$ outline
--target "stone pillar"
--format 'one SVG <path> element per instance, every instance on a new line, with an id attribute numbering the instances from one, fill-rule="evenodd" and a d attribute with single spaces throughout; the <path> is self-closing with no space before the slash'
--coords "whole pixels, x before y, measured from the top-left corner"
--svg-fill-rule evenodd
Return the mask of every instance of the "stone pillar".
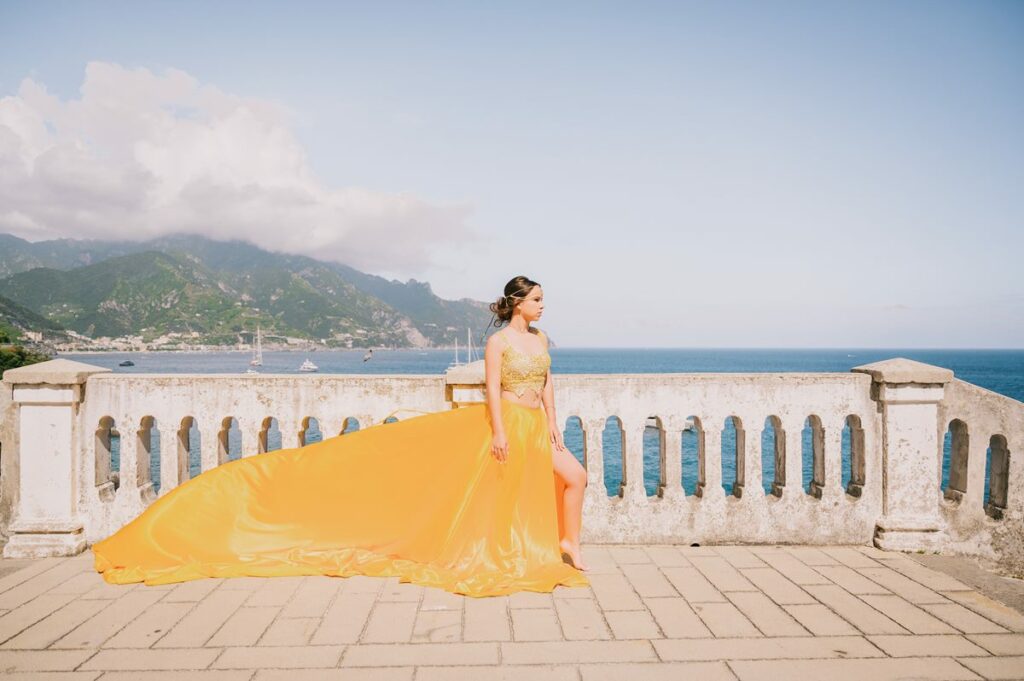
<path id="1" fill-rule="evenodd" d="M 18 432 L 18 497 L 3 554 L 5 558 L 27 558 L 74 555 L 85 549 L 86 543 L 78 507 L 80 476 L 87 476 L 88 486 L 93 487 L 94 469 L 84 470 L 80 454 L 83 450 L 83 438 L 93 437 L 93 430 L 80 426 L 79 415 L 86 381 L 90 375 L 110 370 L 63 359 L 59 359 L 6 371 L 3 378 L 4 391 L 10 390 L 15 407 L 15 427 Z"/>
<path id="2" fill-rule="evenodd" d="M 869 471 L 867 484 L 881 483 L 883 491 L 883 513 L 876 523 L 874 543 L 879 549 L 907 551 L 939 549 L 945 536 L 943 524 L 938 512 L 939 493 L 936 484 L 939 472 L 938 405 L 944 396 L 945 385 L 953 379 L 953 371 L 901 358 L 897 358 L 853 368 L 854 372 L 866 373 L 872 376 L 872 397 L 879 403 L 882 416 L 882 463 L 881 480 L 877 479 L 879 472 Z"/>

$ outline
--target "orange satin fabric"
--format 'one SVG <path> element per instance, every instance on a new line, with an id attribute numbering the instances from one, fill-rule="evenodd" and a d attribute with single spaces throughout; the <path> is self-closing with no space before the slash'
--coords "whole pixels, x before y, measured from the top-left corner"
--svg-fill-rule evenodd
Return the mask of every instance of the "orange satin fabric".
<path id="1" fill-rule="evenodd" d="M 372 427 L 297 449 L 279 450 L 226 463 L 185 483 L 155 501 L 146 511 L 112 536 L 94 545 L 95 566 L 107 582 L 161 584 L 207 577 L 309 575 L 386 576 L 473 596 L 501 595 L 521 590 L 550 591 L 557 585 L 586 586 L 586 577 L 561 560 L 550 445 L 544 411 L 502 400 L 502 416 L 510 445 L 509 461 L 501 465 L 492 457 L 490 417 L 482 404 Z"/>

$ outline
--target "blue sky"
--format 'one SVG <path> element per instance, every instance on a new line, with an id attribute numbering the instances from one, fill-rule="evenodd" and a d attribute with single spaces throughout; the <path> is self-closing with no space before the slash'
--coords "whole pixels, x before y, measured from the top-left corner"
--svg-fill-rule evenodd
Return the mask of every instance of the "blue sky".
<path id="1" fill-rule="evenodd" d="M 426 280 L 444 297 L 493 298 L 508 277 L 522 272 L 544 283 L 549 307 L 543 325 L 563 346 L 813 346 L 1024 347 L 1024 286 L 1019 269 L 1024 227 L 1024 2 L 509 4 L 501 9 L 482 3 L 0 3 L 0 123 L 20 137 L 0 149 L 20 174 L 0 201 L 0 229 L 34 239 L 67 236 L 136 238 L 169 231 L 195 231 L 340 260 L 388 276 Z"/>

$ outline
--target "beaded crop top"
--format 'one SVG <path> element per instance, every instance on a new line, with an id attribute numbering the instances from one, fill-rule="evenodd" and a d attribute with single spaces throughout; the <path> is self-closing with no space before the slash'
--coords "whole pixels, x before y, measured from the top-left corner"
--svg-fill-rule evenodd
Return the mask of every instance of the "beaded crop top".
<path id="1" fill-rule="evenodd" d="M 546 348 L 547 340 L 543 333 L 538 328 L 537 333 L 545 342 L 545 349 L 537 353 L 524 353 L 517 349 L 501 334 L 505 347 L 502 354 L 501 375 L 501 389 L 515 393 L 519 398 L 528 390 L 532 389 L 539 394 L 544 388 L 551 360 Z"/>

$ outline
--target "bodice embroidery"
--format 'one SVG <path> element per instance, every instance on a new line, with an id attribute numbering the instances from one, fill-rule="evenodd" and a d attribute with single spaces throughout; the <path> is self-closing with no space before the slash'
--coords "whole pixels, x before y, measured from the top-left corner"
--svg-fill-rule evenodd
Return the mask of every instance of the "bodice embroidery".
<path id="1" fill-rule="evenodd" d="M 501 388 L 516 394 L 519 398 L 528 390 L 533 390 L 540 394 L 546 383 L 547 375 L 551 360 L 546 348 L 537 353 L 525 353 L 515 348 L 503 335 L 502 337 L 505 347 L 502 354 L 501 375 Z M 538 334 L 543 337 L 543 332 L 538 330 Z"/>

